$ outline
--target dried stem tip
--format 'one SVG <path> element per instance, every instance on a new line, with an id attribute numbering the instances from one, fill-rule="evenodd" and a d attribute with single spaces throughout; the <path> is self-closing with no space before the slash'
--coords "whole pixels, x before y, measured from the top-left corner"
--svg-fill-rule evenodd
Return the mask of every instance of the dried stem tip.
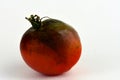
<path id="1" fill-rule="evenodd" d="M 31 26 L 37 29 L 41 27 L 41 20 L 39 16 L 37 15 L 31 15 L 30 18 L 24 17 L 33 25 Z"/>

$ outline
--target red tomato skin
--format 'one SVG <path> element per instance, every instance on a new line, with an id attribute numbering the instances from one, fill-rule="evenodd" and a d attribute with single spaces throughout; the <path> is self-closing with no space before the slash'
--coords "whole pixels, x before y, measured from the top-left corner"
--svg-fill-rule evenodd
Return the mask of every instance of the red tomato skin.
<path id="1" fill-rule="evenodd" d="M 70 27 L 70 28 L 59 30 L 57 30 L 57 32 L 53 30 L 46 29 L 46 31 L 38 31 L 33 28 L 28 29 L 24 34 L 21 40 L 20 44 L 20 48 L 21 54 L 24 60 L 28 66 L 29 66 L 33 69 L 37 71 L 46 75 L 58 75 L 70 70 L 78 61 L 81 55 L 82 47 L 80 40 L 80 39 L 77 33 L 74 29 Z M 68 24 L 67 26 L 69 26 Z"/>

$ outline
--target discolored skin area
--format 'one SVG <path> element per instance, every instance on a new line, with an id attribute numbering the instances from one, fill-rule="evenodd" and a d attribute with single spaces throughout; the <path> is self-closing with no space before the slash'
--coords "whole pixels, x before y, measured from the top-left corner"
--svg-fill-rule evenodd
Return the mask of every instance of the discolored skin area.
<path id="1" fill-rule="evenodd" d="M 30 67 L 39 72 L 48 75 L 58 75 L 63 73 L 69 70 L 76 64 L 80 57 L 82 48 L 81 45 L 81 43 L 78 35 L 76 31 L 71 27 L 67 24 L 61 21 L 54 19 L 47 19 L 41 23 L 41 27 L 38 29 L 34 29 L 36 28 L 32 27 L 25 32 L 21 40 L 20 46 L 21 54 L 24 60 Z"/>

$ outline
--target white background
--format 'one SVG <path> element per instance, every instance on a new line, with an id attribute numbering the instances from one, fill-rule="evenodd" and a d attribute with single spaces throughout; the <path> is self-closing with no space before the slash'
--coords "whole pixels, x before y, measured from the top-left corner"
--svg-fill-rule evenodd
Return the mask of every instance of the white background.
<path id="1" fill-rule="evenodd" d="M 0 0 L 0 80 L 120 80 L 120 0 Z M 61 20 L 69 24 L 75 28 L 80 36 L 83 48 L 81 57 L 77 64 L 68 72 L 62 75 L 51 77 L 42 75 L 34 71 L 25 64 L 20 54 L 19 45 L 21 38 L 23 34 L 31 25 L 25 18 L 26 16 L 28 17 L 32 14 L 37 14 L 42 17 L 47 16 Z"/>

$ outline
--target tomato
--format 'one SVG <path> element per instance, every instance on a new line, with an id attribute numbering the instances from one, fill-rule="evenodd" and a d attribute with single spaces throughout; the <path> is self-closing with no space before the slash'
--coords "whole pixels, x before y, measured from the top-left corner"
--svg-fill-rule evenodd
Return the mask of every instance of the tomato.
<path id="1" fill-rule="evenodd" d="M 74 28 L 67 24 L 59 20 L 50 18 L 47 19 L 42 21 L 43 18 L 38 17 L 40 16 L 35 15 L 31 15 L 30 18 L 26 18 L 32 25 L 23 35 L 20 44 L 20 49 L 23 60 L 27 63 L 26 64 L 36 71 L 46 75 L 58 75 L 70 70 L 78 61 L 81 55 L 82 46 L 80 40 L 78 33 L 76 32 Z"/>

